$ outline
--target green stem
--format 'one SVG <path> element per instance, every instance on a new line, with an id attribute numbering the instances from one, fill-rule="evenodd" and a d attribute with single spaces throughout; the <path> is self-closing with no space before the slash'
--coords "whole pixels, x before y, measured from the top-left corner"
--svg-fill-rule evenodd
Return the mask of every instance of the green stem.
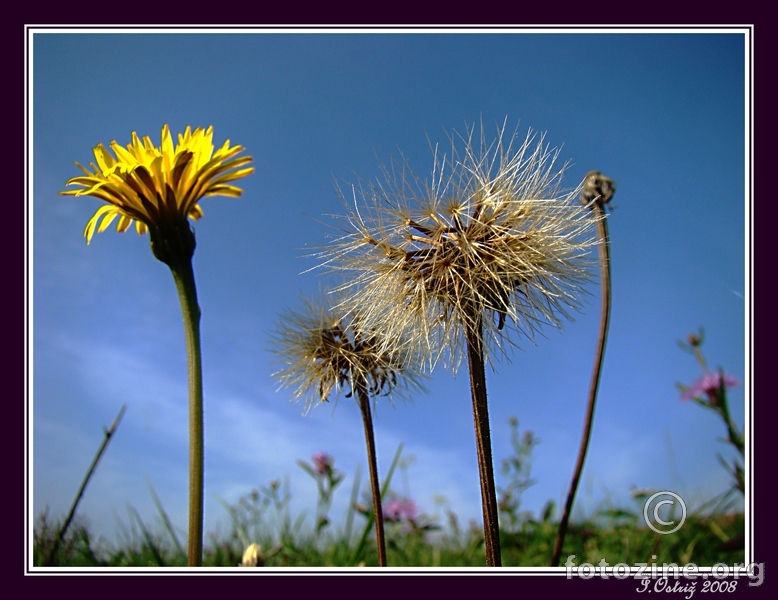
<path id="1" fill-rule="evenodd" d="M 202 373 L 199 323 L 201 314 L 198 303 L 192 263 L 190 258 L 169 265 L 174 278 L 181 305 L 187 350 L 189 393 L 189 436 L 190 440 L 189 465 L 189 497 L 188 566 L 202 566 L 203 522 L 204 443 Z"/>
<path id="2" fill-rule="evenodd" d="M 475 432 L 484 524 L 484 537 L 487 565 L 491 567 L 501 566 L 501 556 L 496 489 L 495 488 L 491 446 L 484 363 L 481 334 L 482 327 L 479 315 L 473 328 L 468 327 L 466 334 Z"/>
<path id="3" fill-rule="evenodd" d="M 384 530 L 381 496 L 381 492 L 378 475 L 373 425 L 368 394 L 362 385 L 357 385 L 357 394 L 363 419 L 367 449 L 371 489 L 373 498 L 377 549 L 379 566 L 387 566 Z"/>
<path id="4" fill-rule="evenodd" d="M 604 204 L 600 201 L 595 201 L 593 205 L 597 221 L 597 230 L 599 241 L 599 260 L 600 264 L 602 293 L 601 304 L 601 316 L 598 343 L 591 380 L 583 433 L 576 464 L 554 546 L 551 562 L 552 567 L 558 566 L 573 504 L 586 456 L 590 439 L 597 394 L 602 367 L 609 324 L 611 297 L 609 236 L 605 216 Z"/>
<path id="5" fill-rule="evenodd" d="M 718 397 L 720 404 L 715 408 L 722 417 L 727 427 L 729 442 L 734 445 L 742 456 L 744 456 L 744 437 L 737 429 L 731 417 L 728 405 L 724 380 L 724 374 L 723 370 L 719 370 L 720 381 L 720 385 Z"/>

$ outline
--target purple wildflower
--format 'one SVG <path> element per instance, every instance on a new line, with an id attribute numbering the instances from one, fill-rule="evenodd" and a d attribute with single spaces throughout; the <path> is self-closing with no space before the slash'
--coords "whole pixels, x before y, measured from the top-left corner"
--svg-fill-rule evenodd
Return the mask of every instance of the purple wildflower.
<path id="1" fill-rule="evenodd" d="M 315 472 L 321 475 L 325 475 L 332 470 L 332 457 L 323 452 L 319 452 L 313 455 L 314 467 Z"/>
<path id="2" fill-rule="evenodd" d="M 715 400 L 721 386 L 723 376 L 723 384 L 725 388 L 730 388 L 741 384 L 735 377 L 729 374 L 718 372 L 709 372 L 693 383 L 692 386 L 682 393 L 681 400 L 690 400 L 707 396 L 712 403 Z"/>
<path id="3" fill-rule="evenodd" d="M 391 522 L 397 522 L 403 520 L 414 522 L 418 516 L 418 510 L 416 504 L 412 499 L 404 498 L 396 498 L 389 501 L 383 508 L 383 515 L 385 520 Z"/>

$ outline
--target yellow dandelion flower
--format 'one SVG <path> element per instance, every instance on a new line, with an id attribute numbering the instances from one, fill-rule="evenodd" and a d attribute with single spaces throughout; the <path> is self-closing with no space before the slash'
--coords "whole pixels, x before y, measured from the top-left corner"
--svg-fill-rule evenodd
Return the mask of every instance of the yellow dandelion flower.
<path id="1" fill-rule="evenodd" d="M 108 203 L 96 211 L 85 227 L 84 236 L 89 244 L 95 232 L 103 232 L 118 218 L 116 230 L 124 233 L 134 224 L 139 235 L 149 231 L 154 255 L 166 264 L 182 255 L 190 259 L 194 249 L 194 237 L 188 223 L 189 218 L 196 220 L 204 215 L 199 203 L 203 197 L 217 195 L 239 197 L 243 190 L 231 183 L 252 173 L 254 168 L 245 166 L 253 160 L 250 156 L 235 157 L 245 149 L 239 145 L 231 146 L 229 139 L 214 153 L 213 127 L 192 129 L 187 127 L 175 146 L 168 125 L 164 125 L 161 132 L 161 144 L 157 148 L 147 135 L 141 140 L 134 131 L 131 143 L 124 147 L 114 141 L 109 144 L 113 154 L 101 143 L 93 149 L 95 161 L 90 163 L 91 169 L 75 163 L 85 175 L 70 178 L 65 185 L 81 186 L 81 189 L 61 191 L 61 195 L 92 196 Z"/>
<path id="2" fill-rule="evenodd" d="M 65 183 L 81 189 L 61 191 L 61 195 L 92 196 L 107 203 L 96 211 L 85 227 L 84 234 L 88 244 L 96 231 L 103 232 L 118 218 L 117 231 L 126 232 L 134 222 L 138 234 L 150 233 L 152 254 L 170 267 L 181 303 L 187 349 L 189 388 L 189 431 L 190 435 L 188 564 L 193 567 L 202 565 L 204 457 L 202 362 L 200 344 L 200 312 L 192 264 L 196 240 L 188 219 L 200 219 L 203 213 L 199 203 L 203 197 L 215 195 L 238 197 L 243 191 L 231 183 L 252 173 L 255 168 L 245 166 L 253 160 L 248 156 L 236 157 L 243 150 L 243 146 L 231 146 L 229 139 L 214 153 L 212 126 L 207 129 L 187 127 L 174 146 L 168 125 L 162 127 L 160 147 L 156 147 L 146 135 L 142 141 L 134 131 L 131 143 L 124 147 L 113 141 L 109 144 L 113 154 L 101 143 L 93 149 L 95 160 L 88 168 L 76 163 L 84 175 L 72 178 Z"/>

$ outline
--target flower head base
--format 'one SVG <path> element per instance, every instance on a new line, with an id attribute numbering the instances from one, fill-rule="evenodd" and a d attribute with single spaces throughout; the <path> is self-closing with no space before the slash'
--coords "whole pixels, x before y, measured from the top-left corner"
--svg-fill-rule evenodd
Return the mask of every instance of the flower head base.
<path id="1" fill-rule="evenodd" d="M 204 196 L 221 195 L 239 197 L 243 190 L 229 183 L 253 173 L 254 167 L 243 167 L 253 159 L 248 156 L 234 157 L 244 149 L 240 146 L 230 146 L 229 139 L 215 153 L 212 141 L 213 128 L 192 130 L 188 126 L 183 134 L 178 134 L 178 143 L 174 146 L 169 129 L 166 124 L 162 129 L 160 147 L 155 147 L 147 135 L 141 141 L 134 131 L 126 149 L 113 140 L 110 145 L 115 158 L 102 143 L 94 148 L 95 162 L 90 163 L 91 170 L 75 163 L 85 175 L 69 179 L 67 185 L 80 186 L 84 189 L 61 191 L 63 195 L 92 196 L 109 203 L 97 210 L 86 226 L 84 234 L 88 244 L 96 231 L 103 233 L 118 216 L 117 231 L 124 232 L 134 223 L 138 234 L 150 232 L 152 249 L 156 257 L 167 264 L 192 257 L 196 241 L 187 219 L 199 219 L 203 214 L 199 202 Z"/>
<path id="2" fill-rule="evenodd" d="M 684 390 L 681 396 L 681 400 L 690 400 L 707 398 L 708 404 L 715 406 L 720 403 L 719 396 L 723 386 L 724 389 L 737 386 L 740 382 L 734 376 L 721 372 L 708 372 L 692 384 L 692 386 Z"/>
<path id="3" fill-rule="evenodd" d="M 560 192 L 562 170 L 553 171 L 557 152 L 544 148 L 542 135 L 534 149 L 532 134 L 514 148 L 515 136 L 506 138 L 502 127 L 495 142 L 488 143 L 482 126 L 479 140 L 470 127 L 466 137 L 451 135 L 451 155 L 441 155 L 435 147 L 432 177 L 428 181 L 415 175 L 405 161 L 384 169 L 384 181 L 364 183 L 353 189 L 354 207 L 347 219 L 346 233 L 321 254 L 328 266 L 356 274 L 354 299 L 361 317 L 374 327 L 387 332 L 386 340 L 397 340 L 407 331 L 412 350 L 427 356 L 431 368 L 446 351 L 454 370 L 459 364 L 465 335 L 474 335 L 486 350 L 490 344 L 505 352 L 505 324 L 532 337 L 540 323 L 561 324 L 560 315 L 568 317 L 567 308 L 578 308 L 581 284 L 589 278 L 587 254 L 594 240 L 585 235 L 595 219 L 577 200 L 580 189 Z"/>
<path id="4" fill-rule="evenodd" d="M 300 312 L 289 311 L 282 316 L 276 335 L 276 353 L 284 363 L 284 367 L 274 374 L 281 382 L 282 386 L 292 388 L 296 398 L 306 398 L 306 412 L 314 403 L 327 401 L 332 392 L 344 391 L 346 398 L 364 392 L 372 396 L 383 395 L 391 396 L 421 388 L 418 374 L 400 353 L 380 349 L 383 345 L 378 334 L 363 327 L 360 320 L 356 319 L 343 304 L 330 296 L 324 296 L 319 301 L 305 300 L 304 310 Z"/>

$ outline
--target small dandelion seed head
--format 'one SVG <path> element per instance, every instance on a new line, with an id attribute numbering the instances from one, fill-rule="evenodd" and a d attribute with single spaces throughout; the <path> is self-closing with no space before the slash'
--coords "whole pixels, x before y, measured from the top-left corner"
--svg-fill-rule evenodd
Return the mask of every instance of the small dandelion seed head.
<path id="1" fill-rule="evenodd" d="M 465 335 L 476 334 L 484 350 L 505 354 L 512 342 L 506 333 L 514 329 L 533 339 L 536 329 L 544 323 L 559 327 L 580 304 L 583 284 L 590 278 L 590 249 L 594 242 L 591 230 L 596 218 L 576 201 L 582 187 L 567 191 L 560 188 L 564 167 L 556 168 L 557 150 L 549 150 L 541 136 L 529 133 L 523 141 L 505 132 L 505 123 L 494 141 L 489 141 L 482 125 L 479 137 L 474 126 L 467 127 L 464 135 L 451 134 L 448 154 L 433 146 L 433 175 L 426 179 L 415 174 L 405 160 L 383 167 L 383 179 L 351 186 L 355 204 L 345 222 L 352 226 L 319 255 L 330 268 L 345 271 L 354 277 L 353 303 L 361 319 L 386 335 L 388 343 L 401 339 L 432 368 L 441 357 L 456 371 L 463 354 Z"/>
<path id="2" fill-rule="evenodd" d="M 306 413 L 312 406 L 342 393 L 348 398 L 364 392 L 371 396 L 402 397 L 424 387 L 420 384 L 421 375 L 414 367 L 411 358 L 399 349 L 384 343 L 378 333 L 364 326 L 362 321 L 352 310 L 341 294 L 320 294 L 315 300 L 305 299 L 301 311 L 289 310 L 281 316 L 274 337 L 274 351 L 283 366 L 274 375 L 283 387 L 290 388 L 295 398 L 304 400 Z"/>

